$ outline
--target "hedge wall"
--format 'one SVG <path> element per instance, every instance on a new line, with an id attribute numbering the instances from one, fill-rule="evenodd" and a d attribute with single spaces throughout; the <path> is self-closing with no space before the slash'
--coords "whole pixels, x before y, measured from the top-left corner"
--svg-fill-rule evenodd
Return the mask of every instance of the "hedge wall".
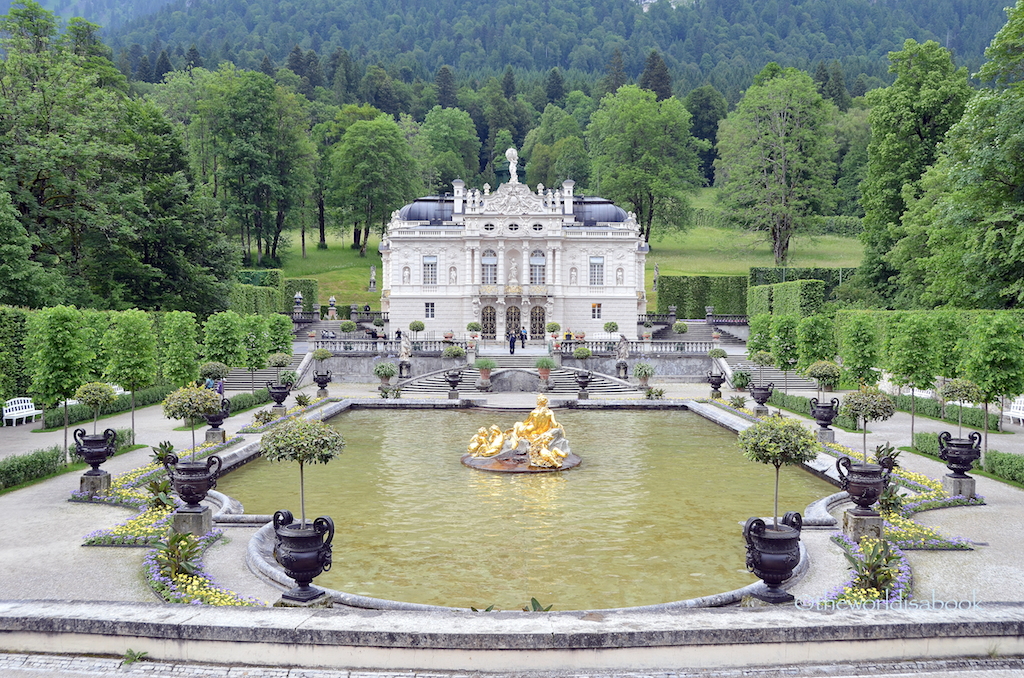
<path id="1" fill-rule="evenodd" d="M 0 306 L 0 401 L 27 395 L 31 379 L 26 369 L 24 342 L 27 329 L 26 322 L 29 311 L 22 309 L 4 306 Z"/>
<path id="2" fill-rule="evenodd" d="M 677 317 L 690 319 L 705 318 L 705 306 L 714 306 L 717 314 L 745 314 L 747 305 L 747 276 L 660 276 L 658 283 L 658 313 L 667 313 L 669 306 L 677 306 Z"/>
<path id="3" fill-rule="evenodd" d="M 65 456 L 60 446 L 56 445 L 52 447 L 38 450 L 25 454 L 10 456 L 0 460 L 0 489 L 16 486 L 29 481 L 56 473 L 64 467 Z"/>
<path id="4" fill-rule="evenodd" d="M 747 294 L 747 301 L 746 314 L 751 318 L 758 315 L 770 315 L 772 306 L 772 299 L 773 285 L 762 285 L 760 286 L 748 287 Z"/>
<path id="5" fill-rule="evenodd" d="M 282 269 L 247 269 L 236 272 L 236 279 L 238 283 L 262 287 L 282 288 L 284 279 Z"/>
<path id="6" fill-rule="evenodd" d="M 985 471 L 1005 479 L 1024 484 L 1024 456 L 990 450 L 985 454 Z"/>
<path id="7" fill-rule="evenodd" d="M 800 234 L 817 235 L 834 235 L 846 237 L 856 237 L 864 230 L 861 217 L 835 215 L 831 216 L 811 215 L 804 218 L 800 226 Z"/>
<path id="8" fill-rule="evenodd" d="M 289 278 L 284 280 L 284 286 L 282 304 L 281 310 L 285 312 L 291 312 L 294 305 L 294 296 L 297 291 L 301 291 L 303 296 L 303 311 L 308 312 L 319 311 L 318 292 L 318 280 L 306 278 Z"/>
<path id="9" fill-rule="evenodd" d="M 810 279 L 772 285 L 771 311 L 773 315 L 795 315 L 801 318 L 816 314 L 824 303 L 824 296 L 825 284 L 822 280 Z"/>
<path id="10" fill-rule="evenodd" d="M 280 312 L 282 305 L 282 292 L 279 288 L 271 287 L 263 287 L 246 284 L 237 283 L 231 286 L 228 308 L 242 315 L 268 315 Z"/>
<path id="11" fill-rule="evenodd" d="M 162 402 L 170 392 L 175 390 L 175 386 L 161 385 L 138 390 L 135 394 L 136 409 Z M 131 393 L 124 393 L 117 396 L 113 402 L 100 408 L 100 416 L 131 411 Z M 91 407 L 82 404 L 68 406 L 68 425 L 83 422 L 91 422 L 93 418 L 93 411 Z M 47 429 L 62 427 L 64 423 L 64 411 L 62 407 L 54 407 L 45 411 L 43 419 L 43 427 Z"/>
<path id="12" fill-rule="evenodd" d="M 789 282 L 797 280 L 814 279 L 825 281 L 825 300 L 832 299 L 834 289 L 840 284 L 849 280 L 856 272 L 857 268 L 789 267 L 780 268 L 768 267 L 751 267 L 749 273 L 749 283 L 751 287 L 756 286 Z"/>

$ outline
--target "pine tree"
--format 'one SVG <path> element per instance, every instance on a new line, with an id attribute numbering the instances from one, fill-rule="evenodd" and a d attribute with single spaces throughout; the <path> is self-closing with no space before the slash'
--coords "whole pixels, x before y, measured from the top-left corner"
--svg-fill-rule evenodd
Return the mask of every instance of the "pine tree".
<path id="1" fill-rule="evenodd" d="M 667 66 L 656 50 L 652 50 L 647 59 L 645 68 L 640 78 L 639 85 L 642 89 L 647 89 L 654 92 L 658 101 L 666 100 L 672 96 L 672 82 Z"/>
<path id="2" fill-rule="evenodd" d="M 324 85 L 324 80 L 319 55 L 312 49 L 305 53 L 305 70 L 304 74 L 309 80 L 311 87 L 315 88 Z"/>
<path id="3" fill-rule="evenodd" d="M 625 71 L 622 54 L 620 50 L 616 48 L 613 53 L 606 68 L 606 76 L 603 80 L 603 90 L 608 93 L 613 93 L 628 82 L 628 78 Z"/>
<path id="4" fill-rule="evenodd" d="M 274 77 L 276 73 L 274 66 L 268 55 L 265 54 L 261 62 L 259 69 L 261 72 L 270 77 Z"/>
<path id="5" fill-rule="evenodd" d="M 556 105 L 561 105 L 565 94 L 564 85 L 564 80 L 558 68 L 552 68 L 549 72 L 546 80 L 545 87 L 547 102 Z"/>
<path id="6" fill-rule="evenodd" d="M 185 62 L 185 69 L 190 70 L 193 68 L 202 68 L 204 64 L 203 60 L 194 42 L 190 47 L 186 55 Z"/>
<path id="7" fill-rule="evenodd" d="M 844 112 L 849 109 L 851 102 L 850 96 L 845 84 L 845 78 L 841 67 L 838 61 L 833 61 L 829 68 L 829 78 L 824 90 L 823 96 L 832 100 L 839 110 Z"/>
<path id="8" fill-rule="evenodd" d="M 454 76 L 450 67 L 445 65 L 439 69 L 435 78 L 435 83 L 438 93 L 438 104 L 443 108 L 454 108 L 458 106 L 457 95 L 457 90 Z"/>
<path id="9" fill-rule="evenodd" d="M 829 73 L 828 68 L 825 63 L 822 61 L 817 64 L 813 77 L 813 80 L 819 93 L 825 96 L 825 90 L 829 80 Z"/>
<path id="10" fill-rule="evenodd" d="M 135 74 L 135 80 L 143 82 L 152 82 L 152 69 L 150 65 L 149 56 L 143 55 L 139 61 Z"/>
<path id="11" fill-rule="evenodd" d="M 167 53 L 166 50 L 162 50 L 160 53 L 153 71 L 153 82 L 161 82 L 165 74 L 174 70 Z"/>
<path id="12" fill-rule="evenodd" d="M 287 68 L 300 77 L 305 75 L 306 64 L 305 56 L 299 46 L 296 44 L 287 57 L 286 66 Z"/>
<path id="13" fill-rule="evenodd" d="M 516 93 L 516 82 L 514 73 L 511 66 L 506 66 L 504 74 L 502 78 L 501 85 L 503 96 L 507 99 L 511 99 L 515 97 Z"/>
<path id="14" fill-rule="evenodd" d="M 849 92 L 852 97 L 864 96 L 868 90 L 867 80 L 864 74 L 860 73 L 856 79 Z"/>

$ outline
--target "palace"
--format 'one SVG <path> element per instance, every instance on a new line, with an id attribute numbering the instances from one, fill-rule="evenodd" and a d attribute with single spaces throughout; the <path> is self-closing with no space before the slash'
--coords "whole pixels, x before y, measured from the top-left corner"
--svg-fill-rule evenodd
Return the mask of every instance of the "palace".
<path id="1" fill-rule="evenodd" d="M 627 338 L 636 339 L 636 314 L 645 313 L 644 271 L 647 248 L 633 215 L 601 197 L 574 196 L 574 181 L 564 181 L 560 189 L 548 189 L 538 184 L 536 193 L 518 181 L 516 168 L 518 157 L 515 149 L 509 149 L 510 180 L 492 193 L 486 183 L 481 190 L 467 189 L 461 180 L 454 181 L 452 195 L 423 197 L 394 212 L 379 249 L 382 255 L 382 310 L 389 313 L 390 327 L 404 329 L 413 320 L 422 320 L 429 333 L 455 332 L 461 335 L 470 321 L 480 322 L 485 338 L 502 337 L 525 326 L 532 340 L 544 338 L 546 322 L 558 322 L 564 331 L 602 332 L 604 324 L 614 320 Z"/>

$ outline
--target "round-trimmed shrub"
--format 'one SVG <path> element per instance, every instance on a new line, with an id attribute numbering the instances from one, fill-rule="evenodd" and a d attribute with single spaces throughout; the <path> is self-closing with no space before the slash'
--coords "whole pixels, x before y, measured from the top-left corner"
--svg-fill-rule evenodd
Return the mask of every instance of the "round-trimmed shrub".
<path id="1" fill-rule="evenodd" d="M 223 362 L 212 361 L 203 364 L 199 370 L 200 377 L 204 380 L 208 379 L 219 380 L 226 378 L 231 369 Z"/>
<path id="2" fill-rule="evenodd" d="M 474 321 L 470 321 L 466 327 L 467 331 L 474 332 L 478 332 L 482 331 L 482 327 L 481 323 Z"/>
<path id="3" fill-rule="evenodd" d="M 445 347 L 442 353 L 442 358 L 460 358 L 466 356 L 466 351 L 461 347 L 456 345 Z"/>
<path id="4" fill-rule="evenodd" d="M 340 331 L 344 333 L 348 333 L 356 331 L 357 327 L 356 322 L 349 320 L 343 320 L 340 324 Z"/>
<path id="5" fill-rule="evenodd" d="M 577 347 L 573 352 L 573 357 L 578 360 L 586 360 L 592 356 L 592 352 L 589 348 L 583 347 Z"/>
<path id="6" fill-rule="evenodd" d="M 421 321 L 415 320 L 409 323 L 408 329 L 411 331 L 418 332 L 425 330 L 425 324 Z"/>
<path id="7" fill-rule="evenodd" d="M 678 321 L 673 324 L 672 328 L 673 332 L 679 334 L 683 334 L 688 331 L 688 327 L 686 323 L 681 321 Z"/>
<path id="8" fill-rule="evenodd" d="M 604 331 L 609 333 L 613 333 L 618 332 L 619 328 L 618 324 L 614 321 L 610 321 L 605 323 L 603 327 Z"/>
<path id="9" fill-rule="evenodd" d="M 547 333 L 556 333 L 560 331 L 561 327 L 559 323 L 555 322 L 548 322 L 545 328 Z"/>

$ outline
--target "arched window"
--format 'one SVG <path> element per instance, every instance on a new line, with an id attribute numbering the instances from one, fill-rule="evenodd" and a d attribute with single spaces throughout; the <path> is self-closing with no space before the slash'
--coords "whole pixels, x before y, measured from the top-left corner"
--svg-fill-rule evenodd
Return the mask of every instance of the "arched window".
<path id="1" fill-rule="evenodd" d="M 545 253 L 541 250 L 535 250 L 530 253 L 529 263 L 530 265 L 530 285 L 546 285 L 546 275 L 545 268 L 546 258 Z"/>
<path id="2" fill-rule="evenodd" d="M 497 254 L 491 249 L 483 251 L 481 258 L 482 271 L 481 284 L 488 285 L 497 285 Z"/>

